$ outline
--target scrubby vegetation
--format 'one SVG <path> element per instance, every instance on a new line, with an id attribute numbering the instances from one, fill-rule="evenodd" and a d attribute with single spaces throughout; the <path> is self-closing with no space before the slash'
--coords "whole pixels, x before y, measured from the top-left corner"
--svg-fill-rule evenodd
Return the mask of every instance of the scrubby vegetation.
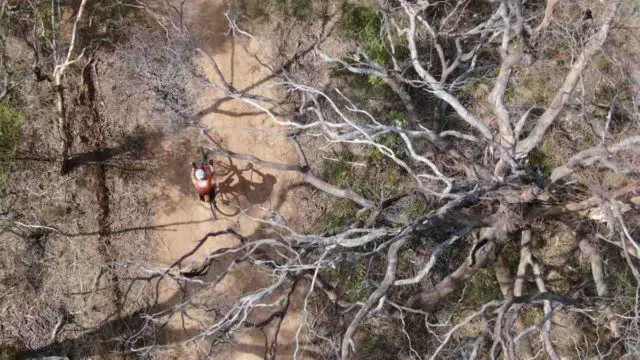
<path id="1" fill-rule="evenodd" d="M 15 160 L 16 151 L 20 138 L 20 127 L 23 117 L 21 113 L 7 102 L 0 102 L 0 190 L 2 189 L 8 175 Z"/>
<path id="2" fill-rule="evenodd" d="M 164 358 L 219 355 L 243 330 L 259 331 L 267 346 L 253 352 L 265 358 L 384 359 L 524 359 L 633 358 L 640 354 L 637 289 L 640 283 L 640 155 L 640 77 L 637 9 L 628 2 L 468 2 L 260 0 L 202 3 L 194 1 L 63 1 L 1 2 L 0 8 L 0 360 L 49 356 Z M 198 204 L 188 177 L 190 161 L 216 154 L 218 203 Z M 190 226 L 180 239 L 180 253 L 167 260 L 158 258 L 164 230 L 176 224 Z M 156 223 L 163 213 L 180 213 L 168 224 Z M 239 342 L 239 353 L 252 342 Z"/>

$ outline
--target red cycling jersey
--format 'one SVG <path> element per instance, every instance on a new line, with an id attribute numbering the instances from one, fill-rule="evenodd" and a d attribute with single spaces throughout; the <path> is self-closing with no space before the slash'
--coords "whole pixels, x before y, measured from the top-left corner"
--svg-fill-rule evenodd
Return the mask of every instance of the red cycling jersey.
<path id="1" fill-rule="evenodd" d="M 213 181 L 215 173 L 213 167 L 209 165 L 205 164 L 198 167 L 192 168 L 191 175 L 192 182 L 198 193 L 203 196 L 206 195 L 210 195 L 213 191 L 215 186 Z M 204 169 L 206 176 L 204 180 L 200 180 L 196 178 L 195 174 L 197 169 Z"/>

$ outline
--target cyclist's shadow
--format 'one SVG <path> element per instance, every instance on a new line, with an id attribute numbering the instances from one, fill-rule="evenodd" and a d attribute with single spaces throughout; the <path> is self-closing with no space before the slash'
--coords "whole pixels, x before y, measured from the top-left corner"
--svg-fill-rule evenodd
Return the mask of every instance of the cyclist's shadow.
<path id="1" fill-rule="evenodd" d="M 218 161 L 214 164 L 217 178 L 217 192 L 215 202 L 215 206 L 217 211 L 226 216 L 233 216 L 239 213 L 241 209 L 253 204 L 262 204 L 268 200 L 277 181 L 275 176 L 261 172 L 254 168 L 252 163 L 248 163 L 245 167 L 241 168 L 234 164 L 231 158 L 227 158 L 226 162 Z"/>

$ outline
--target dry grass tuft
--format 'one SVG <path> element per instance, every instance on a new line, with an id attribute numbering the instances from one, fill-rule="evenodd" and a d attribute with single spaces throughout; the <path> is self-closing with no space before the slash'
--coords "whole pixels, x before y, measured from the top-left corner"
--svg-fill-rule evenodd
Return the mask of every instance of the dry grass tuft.
<path id="1" fill-rule="evenodd" d="M 546 265 L 554 267 L 559 267 L 563 265 L 572 257 L 571 254 L 576 246 L 576 234 L 568 226 L 563 223 L 558 222 L 554 224 L 554 226 L 548 228 L 549 233 L 545 236 L 544 242 L 542 247 L 536 251 L 540 261 Z"/>

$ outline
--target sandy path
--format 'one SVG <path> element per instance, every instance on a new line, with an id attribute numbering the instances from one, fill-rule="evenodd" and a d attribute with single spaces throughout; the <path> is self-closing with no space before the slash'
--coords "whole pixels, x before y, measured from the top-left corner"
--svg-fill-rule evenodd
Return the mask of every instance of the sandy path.
<path id="1" fill-rule="evenodd" d="M 231 228 L 249 238 L 258 230 L 258 223 L 242 215 L 231 215 L 238 211 L 232 206 L 226 206 L 219 201 L 220 212 L 214 220 L 209 206 L 198 201 L 196 194 L 186 195 L 175 186 L 167 185 L 165 194 L 173 205 L 170 211 L 156 216 L 156 225 L 179 224 L 163 228 L 158 234 L 160 240 L 158 257 L 167 265 L 193 248 L 198 240 L 206 233 Z M 285 163 L 293 163 L 297 161 L 293 147 L 286 141 L 285 133 L 264 114 L 258 114 L 255 108 L 239 100 L 225 101 L 214 111 L 204 117 L 203 124 L 210 129 L 210 134 L 224 146 L 232 151 L 252 154 L 263 159 Z M 257 37 L 253 40 L 245 39 L 240 40 L 220 39 L 222 29 L 219 22 L 224 19 L 220 1 L 200 1 L 193 2 L 185 19 L 198 22 L 196 26 L 212 40 L 203 46 L 215 59 L 226 79 L 238 89 L 244 89 L 271 74 L 246 52 L 243 46 L 251 53 L 259 53 L 265 50 L 265 41 Z M 290 219 L 295 209 L 285 195 L 289 186 L 300 181 L 296 173 L 278 172 L 256 166 L 253 170 L 245 170 L 247 163 L 233 160 L 239 172 L 227 179 L 219 177 L 221 197 L 229 199 L 231 203 L 245 207 L 256 204 L 279 209 L 282 215 Z M 238 344 L 230 346 L 221 353 L 216 354 L 216 359 L 262 359 L 264 350 L 264 335 L 258 330 L 244 330 L 235 337 Z M 244 265 L 216 287 L 216 291 L 226 294 L 239 294 L 258 282 L 263 282 L 265 276 Z M 299 314 L 293 303 L 290 311 L 282 325 L 279 335 L 278 359 L 291 359 Z M 222 247 L 230 247 L 239 243 L 230 236 L 223 236 L 208 242 L 190 259 L 196 263 L 211 252 Z M 276 98 L 280 95 L 275 91 L 272 83 L 266 82 L 251 90 L 252 93 Z M 202 96 L 199 102 L 203 105 L 210 105 L 223 97 L 223 93 L 212 90 Z M 199 62 L 214 83 L 220 83 L 209 62 L 202 58 Z M 195 354 L 190 346 L 179 346 L 177 357 L 184 358 L 194 358 Z M 167 299 L 176 293 L 176 288 L 163 288 L 163 297 Z M 259 210 L 252 210 L 247 213 L 255 217 L 265 216 Z M 227 159 L 214 156 L 214 160 L 229 164 Z M 304 289 L 300 286 L 295 297 L 302 296 Z M 184 164 L 185 176 L 188 180 L 188 164 Z M 175 323 L 175 329 L 181 329 L 180 323 Z M 194 160 L 198 161 L 198 154 L 194 154 Z M 209 18 L 210 22 L 202 21 Z"/>

